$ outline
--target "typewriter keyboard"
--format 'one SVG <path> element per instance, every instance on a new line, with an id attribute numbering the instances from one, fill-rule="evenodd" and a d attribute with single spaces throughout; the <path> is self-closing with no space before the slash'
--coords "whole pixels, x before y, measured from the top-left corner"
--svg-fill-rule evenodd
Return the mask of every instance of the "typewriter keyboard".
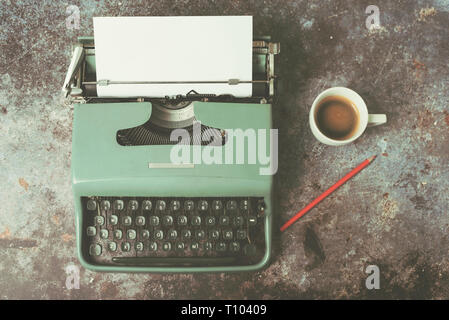
<path id="1" fill-rule="evenodd" d="M 82 197 L 83 217 L 83 225 L 82 248 L 85 259 L 95 265 L 138 266 L 190 266 L 247 265 L 259 262 L 265 254 L 266 247 L 264 229 L 265 204 L 262 197 L 173 198 L 131 197 Z"/>

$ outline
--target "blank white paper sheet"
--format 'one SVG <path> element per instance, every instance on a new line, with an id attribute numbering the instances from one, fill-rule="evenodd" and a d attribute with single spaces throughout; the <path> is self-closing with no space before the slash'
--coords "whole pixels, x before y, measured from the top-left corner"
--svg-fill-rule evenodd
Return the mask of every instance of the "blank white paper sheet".
<path id="1" fill-rule="evenodd" d="M 253 36 L 251 16 L 187 16 L 185 17 L 94 17 L 94 32 L 97 80 L 124 81 L 225 81 L 232 79 L 252 81 L 252 44 Z M 98 97 L 161 97 L 179 95 L 185 95 L 193 89 L 200 94 L 229 94 L 239 97 L 250 97 L 252 93 L 252 83 L 232 85 L 224 84 L 110 84 L 106 86 L 97 85 Z"/>

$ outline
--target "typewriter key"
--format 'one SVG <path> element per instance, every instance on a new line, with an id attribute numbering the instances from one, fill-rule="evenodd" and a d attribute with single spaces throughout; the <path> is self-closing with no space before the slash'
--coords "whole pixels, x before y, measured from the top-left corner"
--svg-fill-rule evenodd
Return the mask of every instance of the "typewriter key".
<path id="1" fill-rule="evenodd" d="M 137 226 L 141 226 L 145 225 L 145 217 L 141 216 L 137 216 L 136 219 L 136 224 Z"/>
<path id="2" fill-rule="evenodd" d="M 171 202 L 171 208 L 174 212 L 175 211 L 179 210 L 181 206 L 180 201 L 176 200 L 175 200 Z"/>
<path id="3" fill-rule="evenodd" d="M 105 221 L 104 217 L 100 215 L 96 215 L 98 216 L 95 216 L 95 224 L 99 226 L 103 226 Z"/>
<path id="4" fill-rule="evenodd" d="M 96 201 L 92 199 L 89 199 L 87 203 L 87 209 L 91 211 L 95 210 L 97 206 Z"/>
<path id="5" fill-rule="evenodd" d="M 122 219 L 122 221 L 123 225 L 128 226 L 130 226 L 132 224 L 132 220 L 131 216 L 124 216 Z"/>
<path id="6" fill-rule="evenodd" d="M 233 252 L 238 252 L 240 249 L 240 244 L 237 242 L 231 242 L 229 246 L 230 251 Z"/>
<path id="7" fill-rule="evenodd" d="M 190 230 L 186 229 L 184 229 L 183 231 L 182 229 L 181 235 L 182 239 L 186 239 L 184 240 L 190 239 L 192 234 Z"/>
<path id="8" fill-rule="evenodd" d="M 159 217 L 157 216 L 150 216 L 150 220 L 149 222 L 151 226 L 158 226 L 159 224 Z"/>
<path id="9" fill-rule="evenodd" d="M 109 235 L 109 231 L 106 229 L 101 229 L 100 232 L 100 237 L 103 239 L 107 239 Z"/>
<path id="10" fill-rule="evenodd" d="M 129 209 L 133 211 L 136 211 L 138 208 L 138 201 L 134 200 L 131 200 L 128 205 Z"/>
<path id="11" fill-rule="evenodd" d="M 117 243 L 115 242 L 109 242 L 108 245 L 108 249 L 113 252 L 115 252 L 117 248 Z"/>
<path id="12" fill-rule="evenodd" d="M 122 246 L 122 251 L 127 252 L 129 252 L 131 250 L 131 246 L 129 242 L 123 242 L 121 248 Z"/>
<path id="13" fill-rule="evenodd" d="M 101 255 L 102 249 L 102 247 L 98 244 L 91 244 L 89 248 L 89 254 L 93 256 L 97 256 Z"/>
<path id="14" fill-rule="evenodd" d="M 219 200 L 214 200 L 212 203 L 212 208 L 217 211 L 222 209 L 223 207 L 222 202 Z"/>
<path id="15" fill-rule="evenodd" d="M 101 203 L 101 209 L 104 210 L 109 210 L 111 205 L 110 206 L 110 202 L 107 200 L 103 200 Z"/>
<path id="16" fill-rule="evenodd" d="M 114 203 L 114 209 L 122 211 L 120 210 L 123 210 L 124 206 L 124 202 L 121 200 L 115 200 Z"/>
<path id="17" fill-rule="evenodd" d="M 194 202 L 192 200 L 188 200 L 184 203 L 184 207 L 186 211 L 193 211 L 194 207 Z"/>
<path id="18" fill-rule="evenodd" d="M 164 211 L 166 208 L 166 202 L 163 200 L 158 200 L 156 203 L 156 209 L 160 211 Z"/>
<path id="19" fill-rule="evenodd" d="M 149 250 L 152 251 L 157 251 L 158 246 L 156 242 L 150 242 L 149 246 Z"/>
<path id="20" fill-rule="evenodd" d="M 117 225 L 118 223 L 118 216 L 114 215 L 111 215 L 109 218 L 109 223 L 112 225 Z"/>
<path id="21" fill-rule="evenodd" d="M 141 242 L 136 242 L 135 247 L 136 251 L 140 252 L 144 250 L 144 244 Z"/>
<path id="22" fill-rule="evenodd" d="M 119 240 L 122 239 L 123 235 L 122 231 L 119 229 L 115 229 L 117 230 L 114 230 L 113 234 L 115 239 Z"/>
<path id="23" fill-rule="evenodd" d="M 170 251 L 172 246 L 171 247 L 171 243 L 169 242 L 164 242 L 162 246 L 162 249 L 165 251 Z"/>
<path id="24" fill-rule="evenodd" d="M 133 229 L 128 229 L 127 232 L 127 237 L 129 240 L 133 240 L 136 239 L 137 234 L 135 230 Z"/>
<path id="25" fill-rule="evenodd" d="M 149 239 L 150 237 L 150 232 L 147 230 L 142 230 L 141 235 L 142 239 Z"/>
<path id="26" fill-rule="evenodd" d="M 87 235 L 91 237 L 95 236 L 96 234 L 96 228 L 92 226 L 89 226 L 87 229 Z"/>
<path id="27" fill-rule="evenodd" d="M 178 217 L 177 222 L 178 220 L 178 225 L 183 226 L 187 225 L 187 223 L 188 221 L 186 216 L 183 215 L 179 216 Z"/>
<path id="28" fill-rule="evenodd" d="M 208 207 L 208 202 L 205 200 L 201 200 L 199 203 L 199 210 L 202 211 L 207 211 Z"/>
<path id="29" fill-rule="evenodd" d="M 149 200 L 145 200 L 142 205 L 144 210 L 149 211 L 152 209 L 152 202 Z"/>

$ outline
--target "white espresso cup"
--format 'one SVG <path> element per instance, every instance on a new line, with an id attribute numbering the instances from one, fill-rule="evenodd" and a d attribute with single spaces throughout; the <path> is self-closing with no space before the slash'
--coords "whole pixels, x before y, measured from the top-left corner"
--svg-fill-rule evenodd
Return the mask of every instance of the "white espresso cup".
<path id="1" fill-rule="evenodd" d="M 368 109 L 363 99 L 353 90 L 343 87 L 332 87 L 319 94 L 315 99 L 310 110 L 309 117 L 309 122 L 313 135 L 322 143 L 333 146 L 338 146 L 347 144 L 352 142 L 361 136 L 365 130 L 367 126 L 374 126 L 386 123 L 387 122 L 387 118 L 385 114 L 368 114 Z M 351 101 L 358 112 L 358 122 L 355 131 L 348 137 L 342 140 L 333 139 L 321 132 L 316 122 L 316 118 L 317 108 L 324 99 L 331 96 L 338 96 L 343 97 Z"/>

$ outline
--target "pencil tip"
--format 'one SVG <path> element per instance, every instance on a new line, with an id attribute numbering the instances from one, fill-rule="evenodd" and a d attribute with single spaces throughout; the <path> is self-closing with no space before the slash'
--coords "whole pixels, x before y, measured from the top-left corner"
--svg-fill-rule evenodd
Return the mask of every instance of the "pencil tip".
<path id="1" fill-rule="evenodd" d="M 373 157 L 371 157 L 367 159 L 371 162 L 378 156 L 376 155 L 371 156 Z"/>

